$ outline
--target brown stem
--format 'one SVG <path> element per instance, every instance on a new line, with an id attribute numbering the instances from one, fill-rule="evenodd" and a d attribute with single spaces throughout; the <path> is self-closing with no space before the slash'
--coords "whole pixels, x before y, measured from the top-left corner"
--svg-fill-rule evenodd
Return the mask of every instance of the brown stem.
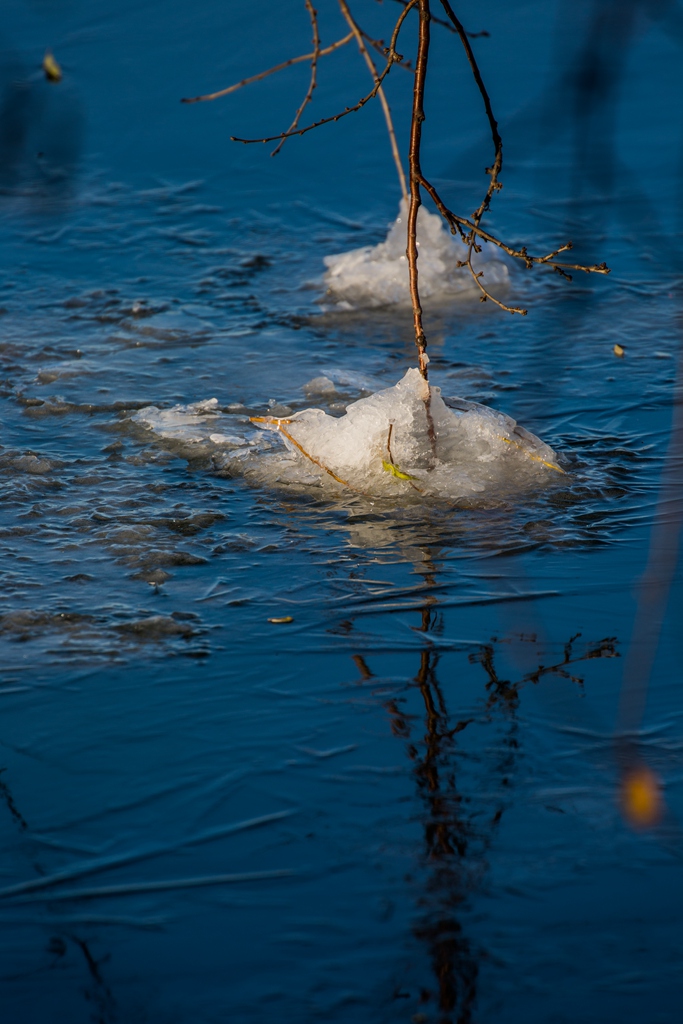
<path id="1" fill-rule="evenodd" d="M 409 176 L 410 198 L 407 229 L 407 247 L 406 254 L 408 262 L 410 291 L 413 313 L 415 340 L 418 351 L 419 369 L 424 380 L 428 381 L 426 350 L 427 344 L 422 321 L 422 309 L 419 295 L 417 227 L 418 213 L 421 203 L 420 185 L 422 178 L 420 155 L 422 124 L 425 119 L 424 108 L 424 96 L 430 39 L 430 15 L 429 0 L 419 0 L 419 34 L 414 87 L 409 153 Z"/>
<path id="2" fill-rule="evenodd" d="M 433 23 L 444 27 L 453 33 L 456 33 L 456 29 L 448 22 L 438 18 L 433 15 L 431 19 Z M 490 34 L 486 29 L 478 32 L 467 32 L 466 35 L 470 38 L 490 37 Z M 394 0 L 403 6 L 407 6 L 408 0 Z"/>
<path id="3" fill-rule="evenodd" d="M 475 236 L 495 245 L 511 256 L 523 261 L 528 270 L 535 264 L 543 264 L 551 267 L 558 273 L 571 281 L 571 276 L 564 271 L 570 269 L 590 273 L 607 274 L 611 272 L 604 262 L 599 265 L 590 265 L 570 264 L 557 261 L 553 258 L 560 253 L 572 249 L 572 243 L 568 242 L 552 252 L 540 257 L 530 255 L 525 246 L 520 249 L 515 249 L 489 233 L 480 228 L 479 224 L 454 214 L 445 204 L 432 184 L 422 175 L 419 182 L 425 189 L 450 227 L 452 234 L 459 234 L 464 244 L 468 246 L 468 257 L 458 265 L 467 266 L 474 280 L 482 293 L 481 302 L 489 299 L 505 311 L 526 315 L 527 311 L 520 307 L 508 306 L 497 299 L 485 288 L 480 279 L 483 274 L 475 272 L 472 266 L 472 251 L 480 252 L 480 247 L 475 244 Z M 467 233 L 462 228 L 468 228 Z"/>
<path id="4" fill-rule="evenodd" d="M 498 178 L 502 169 L 503 162 L 502 149 L 502 139 L 498 130 L 498 125 L 493 113 L 491 103 L 466 32 L 462 24 L 455 14 L 448 0 L 441 0 L 442 5 L 462 43 L 474 78 L 483 100 L 487 117 L 491 131 L 495 154 L 493 166 L 486 169 L 490 176 L 489 186 L 482 202 L 473 216 L 474 221 L 477 226 L 488 208 L 493 193 L 501 188 Z"/>
<path id="5" fill-rule="evenodd" d="M 315 52 L 291 58 L 273 67 L 242 80 L 220 91 L 191 98 L 183 98 L 180 102 L 186 104 L 211 101 L 220 98 L 238 90 L 245 86 L 260 80 L 300 62 L 314 60 Z M 318 52 L 318 58 L 326 55 L 345 45 L 353 39 L 353 33 L 350 32 L 344 37 L 331 44 Z"/>
<path id="6" fill-rule="evenodd" d="M 310 0 L 304 0 L 311 22 L 313 37 L 313 55 L 311 61 L 311 74 L 308 88 L 305 97 L 298 109 L 288 131 L 290 132 L 296 128 L 306 107 L 311 101 L 317 85 L 317 71 L 318 61 L 321 53 L 320 40 L 317 17 L 317 12 Z M 280 151 L 286 140 L 282 138 L 270 156 L 275 156 Z"/>
<path id="7" fill-rule="evenodd" d="M 388 74 L 395 63 L 400 63 L 402 59 L 401 55 L 397 53 L 396 46 L 401 28 L 408 13 L 412 9 L 409 4 L 401 13 L 395 25 L 392 35 L 391 41 L 386 53 L 386 64 L 383 70 L 376 77 L 374 88 L 356 104 L 352 107 L 347 107 L 342 111 L 332 116 L 321 119 L 303 128 L 298 128 L 293 131 L 259 139 L 248 139 L 231 136 L 231 141 L 240 142 L 247 144 L 277 141 L 295 135 L 302 135 L 322 125 L 337 121 L 351 113 L 358 111 L 377 95 L 384 79 Z M 350 38 L 355 37 L 352 31 Z"/>
<path id="8" fill-rule="evenodd" d="M 339 6 L 344 17 L 355 36 L 360 52 L 364 59 L 375 84 L 378 85 L 378 94 L 385 119 L 393 158 L 396 166 L 401 190 L 403 197 L 407 200 L 407 189 L 405 176 L 396 139 L 394 127 L 390 109 L 383 87 L 378 83 L 378 76 L 376 67 L 368 51 L 364 41 L 363 33 L 355 21 L 345 0 L 339 0 Z M 406 14 L 416 4 L 418 0 L 411 0 L 406 6 Z"/>

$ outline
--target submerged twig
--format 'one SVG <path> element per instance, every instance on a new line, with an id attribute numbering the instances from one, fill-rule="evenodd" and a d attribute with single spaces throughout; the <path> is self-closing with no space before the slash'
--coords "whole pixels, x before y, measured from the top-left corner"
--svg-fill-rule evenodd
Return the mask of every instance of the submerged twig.
<path id="1" fill-rule="evenodd" d="M 564 475 L 565 471 L 558 465 L 533 454 L 525 447 L 512 439 L 501 436 L 501 439 L 506 443 L 511 445 L 524 452 L 528 458 L 541 464 L 559 473 Z"/>
<path id="2" fill-rule="evenodd" d="M 337 482 L 357 493 L 364 494 L 364 492 L 355 487 L 347 481 L 337 475 L 322 462 L 307 452 L 301 444 L 284 428 L 283 423 L 288 425 L 295 421 L 288 419 L 284 419 L 272 417 L 250 417 L 250 421 L 254 423 L 267 423 L 275 427 L 277 431 L 282 433 L 304 456 L 330 476 Z"/>
<path id="3" fill-rule="evenodd" d="M 394 460 L 391 448 L 391 439 L 394 425 L 392 420 L 389 425 L 387 440 L 386 444 L 388 459 L 382 461 L 382 466 L 385 471 L 390 473 L 395 478 L 408 482 L 411 487 L 419 493 L 424 495 L 426 493 L 413 482 L 415 478 L 401 470 L 396 464 Z"/>

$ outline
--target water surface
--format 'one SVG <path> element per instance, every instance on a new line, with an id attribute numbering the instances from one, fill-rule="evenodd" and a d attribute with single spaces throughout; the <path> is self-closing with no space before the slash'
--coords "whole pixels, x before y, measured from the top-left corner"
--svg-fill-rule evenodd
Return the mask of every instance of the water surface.
<path id="1" fill-rule="evenodd" d="M 663 783 L 667 814 L 659 828 L 639 834 L 621 817 L 616 732 L 625 658 L 639 616 L 637 584 L 663 523 L 676 521 L 677 495 L 659 506 L 662 478 L 681 481 L 670 439 L 680 334 L 681 270 L 676 168 L 680 145 L 680 22 L 671 6 L 626 5 L 621 34 L 614 31 L 613 4 L 465 3 L 467 27 L 492 33 L 476 42 L 503 130 L 509 167 L 491 219 L 497 230 L 544 248 L 572 236 L 577 258 L 611 264 L 611 277 L 566 280 L 512 270 L 514 293 L 531 311 L 523 320 L 473 301 L 427 311 L 432 380 L 445 392 L 502 409 L 561 452 L 571 470 L 559 485 L 486 508 L 409 507 L 267 490 L 222 473 L 204 450 L 191 457 L 143 432 L 132 419 L 138 409 L 217 398 L 225 413 L 309 405 L 302 385 L 329 370 L 354 375 L 339 400 L 395 383 L 414 362 L 409 315 L 385 310 L 341 315 L 320 307 L 323 255 L 381 240 L 399 197 L 378 110 L 291 142 L 273 161 L 264 148 L 232 147 L 227 137 L 288 125 L 307 83 L 304 68 L 213 105 L 182 107 L 179 98 L 227 84 L 309 46 L 304 9 L 264 10 L 258 27 L 243 4 L 12 2 L 2 29 L 2 438 L 0 768 L 2 998 L 11 1022 L 284 1021 L 671 1022 L 681 999 L 681 850 L 680 569 L 673 573 L 655 663 L 639 680 L 648 704 L 629 736 Z M 458 209 L 474 208 L 490 156 L 477 98 L 449 37 L 436 37 L 425 163 Z M 349 52 L 331 58 L 315 102 L 322 113 L 367 87 Z M 44 82 L 39 64 L 48 45 L 65 68 L 60 85 Z M 393 100 L 400 125 L 409 107 L 409 78 L 397 69 Z M 364 6 L 378 35 L 390 4 Z M 676 561 L 676 529 L 662 535 L 670 566 Z M 584 68 L 598 66 L 604 76 L 594 96 Z"/>

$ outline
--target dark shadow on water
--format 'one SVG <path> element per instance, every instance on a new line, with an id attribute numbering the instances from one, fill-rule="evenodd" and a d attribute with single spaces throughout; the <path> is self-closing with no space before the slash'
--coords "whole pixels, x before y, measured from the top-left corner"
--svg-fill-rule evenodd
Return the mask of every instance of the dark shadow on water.
<path id="1" fill-rule="evenodd" d="M 90 1012 L 91 1024 L 114 1024 L 119 1019 L 115 998 L 105 978 L 104 967 L 109 958 L 108 953 L 96 960 L 89 941 L 81 935 L 66 928 L 55 927 L 54 922 L 49 922 L 52 934 L 42 952 L 42 964 L 32 972 L 36 977 L 36 981 L 47 972 L 63 969 L 69 957 L 69 952 L 77 949 L 82 956 L 87 971 L 86 978 L 82 978 L 82 968 L 77 970 L 78 984 Z M 4 800 L 14 824 L 22 837 L 22 848 L 35 876 L 40 877 L 49 873 L 42 867 L 38 855 L 39 846 L 32 839 L 29 824 L 18 807 L 7 779 L 0 774 L 0 799 Z"/>
<path id="2" fill-rule="evenodd" d="M 82 104 L 75 86 L 66 78 L 59 82 L 49 82 L 40 68 L 28 68 L 23 60 L 11 52 L 0 37 L 0 54 L 4 59 L 0 68 L 0 197 L 5 207 L 36 215 L 52 215 L 66 212 L 76 188 L 84 136 L 84 117 Z"/>

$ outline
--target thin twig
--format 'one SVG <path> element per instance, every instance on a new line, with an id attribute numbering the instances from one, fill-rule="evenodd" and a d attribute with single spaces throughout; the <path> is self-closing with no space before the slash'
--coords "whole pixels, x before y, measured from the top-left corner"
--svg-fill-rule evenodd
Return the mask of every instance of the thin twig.
<path id="1" fill-rule="evenodd" d="M 484 271 L 475 272 L 472 263 L 472 249 L 468 249 L 468 256 L 466 260 L 458 262 L 457 267 L 467 267 L 474 281 L 482 294 L 480 298 L 481 302 L 491 301 L 503 310 L 511 313 L 526 316 L 528 312 L 526 308 L 509 306 L 498 299 L 489 292 L 482 283 L 481 279 L 484 275 Z"/>
<path id="2" fill-rule="evenodd" d="M 489 175 L 489 184 L 485 195 L 473 216 L 474 224 L 478 227 L 485 212 L 489 209 L 492 195 L 502 187 L 499 177 L 503 164 L 502 141 L 493 112 L 489 96 L 480 73 L 467 33 L 452 8 L 448 0 L 441 0 L 442 5 L 462 43 L 474 78 L 483 100 L 487 118 L 490 126 L 495 155 L 493 165 L 485 170 Z M 519 307 L 510 307 L 490 294 L 481 282 L 482 272 L 476 273 L 472 265 L 472 254 L 480 250 L 476 246 L 474 234 L 471 230 L 467 241 L 468 249 L 466 263 L 474 281 L 482 292 L 481 301 L 489 299 L 506 311 L 526 315 L 527 311 Z"/>
<path id="3" fill-rule="evenodd" d="M 432 15 L 431 19 L 433 23 L 437 24 L 447 29 L 451 32 L 455 34 L 456 30 L 449 22 Z M 486 29 L 478 32 L 467 32 L 466 34 L 469 38 L 490 37 L 490 34 Z M 409 0 L 394 0 L 405 7 Z M 381 4 L 382 0 L 378 0 Z"/>
<path id="4" fill-rule="evenodd" d="M 267 423 L 281 433 L 308 459 L 320 468 L 337 482 L 357 493 L 361 494 L 365 493 L 352 485 L 329 469 L 326 465 L 306 451 L 303 447 L 285 428 L 283 424 L 291 424 L 294 420 L 271 417 L 258 417 L 250 417 L 250 421 L 254 423 Z"/>
<path id="5" fill-rule="evenodd" d="M 494 116 L 489 96 L 485 86 L 466 32 L 462 24 L 454 13 L 448 0 L 441 0 L 442 5 L 460 38 L 473 74 L 474 78 L 483 100 L 491 131 L 495 154 L 494 163 L 491 168 L 487 168 L 487 172 L 490 176 L 489 186 L 486 194 L 479 207 L 473 216 L 474 222 L 478 225 L 485 211 L 489 208 L 490 200 L 494 192 L 501 188 L 498 178 L 503 166 L 502 145 L 502 139 L 498 130 L 498 124 Z"/>
<path id="6" fill-rule="evenodd" d="M 551 267 L 558 273 L 571 280 L 565 270 L 575 270 L 587 273 L 609 274 L 610 270 L 604 262 L 598 265 L 571 264 L 557 261 L 553 258 L 560 253 L 571 249 L 573 243 L 569 242 L 544 256 L 531 256 L 524 245 L 521 249 L 515 249 L 481 228 L 479 224 L 455 214 L 446 206 L 436 189 L 422 174 L 419 180 L 432 199 L 449 226 L 453 234 L 459 234 L 464 243 L 468 246 L 468 258 L 459 262 L 458 266 L 467 266 L 482 293 L 482 301 L 489 299 L 505 311 L 526 315 L 528 311 L 520 307 L 508 306 L 497 299 L 483 286 L 480 280 L 481 273 L 477 274 L 473 269 L 471 259 L 473 250 L 479 252 L 481 248 L 474 243 L 475 236 L 495 245 L 512 257 L 522 260 L 529 270 L 534 264 L 543 264 Z M 466 234 L 463 228 L 468 229 Z"/>
<path id="7" fill-rule="evenodd" d="M 337 475 L 320 461 L 308 453 L 298 441 L 283 427 L 279 426 L 278 428 L 289 441 L 307 458 L 325 472 L 337 482 L 358 493 L 362 493 L 352 485 Z"/>
<path id="8" fill-rule="evenodd" d="M 288 131 L 291 131 L 297 127 L 304 110 L 308 104 L 312 99 L 313 93 L 317 85 L 317 65 L 321 50 L 317 16 L 317 12 L 313 7 L 311 0 L 304 0 L 307 11 L 308 10 L 311 21 L 313 36 L 313 55 L 311 61 L 311 75 L 308 88 L 305 97 L 298 109 Z M 283 137 L 271 154 L 271 156 L 275 156 L 281 149 L 284 144 L 285 140 Z"/>
<path id="9" fill-rule="evenodd" d="M 391 439 L 394 425 L 392 421 L 390 421 L 386 445 L 388 457 L 388 464 L 383 464 L 385 468 L 390 467 L 400 473 L 399 479 L 405 479 L 412 489 L 423 495 L 425 494 L 425 491 L 423 490 L 414 483 L 413 479 L 401 471 L 397 465 L 395 464 L 391 448 Z"/>
<path id="10" fill-rule="evenodd" d="M 387 58 L 385 68 L 378 74 L 374 88 L 353 107 L 347 107 L 342 111 L 332 116 L 324 118 L 305 127 L 273 136 L 257 139 L 248 139 L 231 136 L 231 141 L 241 142 L 245 144 L 265 143 L 282 139 L 295 135 L 302 135 L 325 124 L 338 121 L 349 114 L 358 111 L 377 95 L 384 79 L 388 74 L 395 63 L 399 63 L 402 59 L 402 55 L 398 54 L 395 49 L 401 27 L 410 8 L 406 8 L 400 15 L 394 28 L 390 45 L 387 51 Z M 352 32 L 350 38 L 355 37 Z"/>
<path id="11" fill-rule="evenodd" d="M 370 44 L 382 57 L 386 57 L 387 48 L 383 40 L 373 38 L 359 26 L 361 34 L 368 44 Z M 399 66 L 413 74 L 414 70 L 410 61 L 408 60 L 404 60 L 400 62 Z M 408 0 L 406 0 L 407 5 Z"/>
<path id="12" fill-rule="evenodd" d="M 398 147 L 390 108 L 384 90 L 380 85 L 376 67 L 366 47 L 362 32 L 352 16 L 346 0 L 339 0 L 339 6 L 344 17 L 355 36 L 360 52 L 363 57 L 378 90 L 378 94 L 384 115 L 390 142 L 391 150 L 398 174 L 400 186 L 404 199 L 408 200 L 408 194 L 405 175 Z M 406 16 L 410 9 L 415 6 L 418 0 L 410 0 L 406 7 L 402 17 Z"/>
<path id="13" fill-rule="evenodd" d="M 234 92 L 246 86 L 287 68 L 295 64 L 311 60 L 315 57 L 315 52 L 291 58 L 273 67 L 242 80 L 227 88 L 211 94 L 202 95 L 192 98 L 183 98 L 180 102 L 186 104 L 191 104 L 199 102 L 212 101 Z M 349 34 L 319 51 L 318 58 L 325 56 L 345 45 L 353 39 L 353 32 Z"/>

